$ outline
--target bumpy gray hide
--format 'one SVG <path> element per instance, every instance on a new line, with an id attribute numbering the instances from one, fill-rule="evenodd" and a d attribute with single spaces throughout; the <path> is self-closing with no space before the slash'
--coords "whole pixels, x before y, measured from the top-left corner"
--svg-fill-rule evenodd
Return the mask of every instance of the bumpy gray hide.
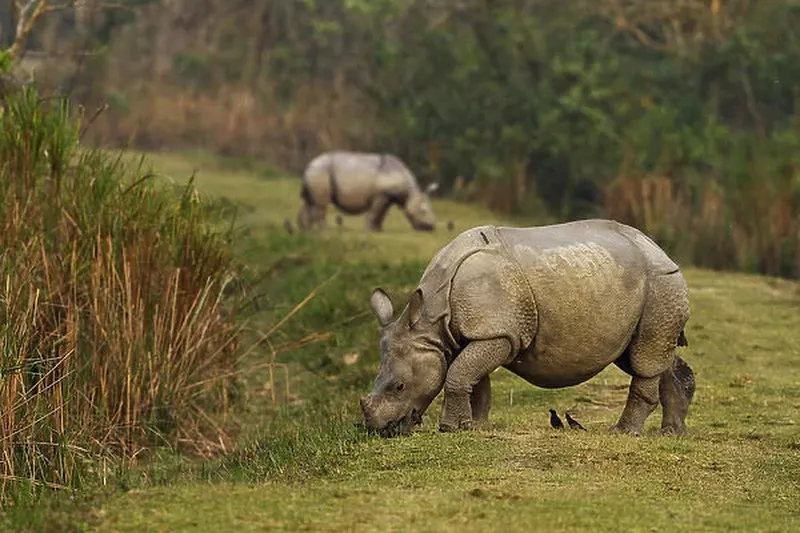
<path id="1" fill-rule="evenodd" d="M 324 227 L 327 207 L 331 203 L 344 213 L 354 215 L 366 213 L 365 230 L 370 231 L 380 231 L 388 209 L 393 205 L 401 206 L 414 230 L 433 231 L 437 222 L 428 197 L 439 186 L 434 182 L 425 191 L 421 190 L 412 172 L 396 157 L 390 154 L 377 154 L 342 151 L 334 151 L 321 154 L 311 161 L 304 172 L 301 193 L 302 204 L 298 217 L 299 228 Z"/>
<path id="2" fill-rule="evenodd" d="M 441 431 L 464 429 L 487 422 L 491 403 L 490 373 L 501 366 L 531 383 L 544 388 L 560 388 L 583 383 L 613 363 L 632 377 L 627 403 L 612 431 L 639 434 L 647 418 L 660 401 L 663 408 L 662 432 L 684 434 L 685 420 L 694 392 L 694 373 L 677 354 L 677 346 L 686 344 L 684 329 L 690 315 L 687 285 L 678 267 L 652 240 L 636 229 L 613 221 L 595 219 L 541 227 L 523 228 L 480 226 L 461 233 L 432 259 L 404 311 L 395 319 L 391 301 L 380 288 L 373 293 L 371 304 L 381 326 L 380 352 L 381 364 L 372 392 L 360 400 L 367 427 L 385 436 L 406 433 L 419 421 L 431 401 L 444 388 L 444 405 L 440 423 Z"/>

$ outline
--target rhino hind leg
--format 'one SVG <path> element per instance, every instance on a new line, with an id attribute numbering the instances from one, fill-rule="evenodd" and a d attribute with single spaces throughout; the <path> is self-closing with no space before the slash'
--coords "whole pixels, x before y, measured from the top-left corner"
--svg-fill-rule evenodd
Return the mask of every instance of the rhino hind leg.
<path id="1" fill-rule="evenodd" d="M 327 212 L 327 205 L 315 205 L 312 212 L 313 213 L 312 218 L 314 223 L 319 230 L 325 230 L 327 227 L 327 222 L 326 218 Z"/>
<path id="2" fill-rule="evenodd" d="M 657 407 L 659 400 L 659 377 L 645 378 L 634 376 L 632 379 L 626 404 L 622 414 L 618 422 L 610 428 L 610 432 L 638 435 L 642 433 L 644 424 L 647 418 Z"/>
<path id="3" fill-rule="evenodd" d="M 313 204 L 303 204 L 301 207 L 297 217 L 297 224 L 300 229 L 304 230 L 315 227 L 318 229 L 325 229 L 326 225 L 325 219 L 326 207 Z"/>
<path id="4" fill-rule="evenodd" d="M 302 204 L 297 216 L 297 225 L 301 230 L 305 230 L 315 226 L 319 229 L 324 229 L 325 225 L 326 205 L 322 205 L 316 202 L 308 186 L 304 185 L 301 191 Z"/>
<path id="5" fill-rule="evenodd" d="M 682 435 L 686 434 L 685 420 L 695 392 L 695 381 L 694 374 L 690 366 L 680 357 L 676 355 L 673 367 L 660 375 L 659 382 L 659 397 L 662 407 L 662 418 L 661 431 L 665 434 Z"/>
<path id="6" fill-rule="evenodd" d="M 491 408 L 491 383 L 490 376 L 486 375 L 477 382 L 472 389 L 470 397 L 470 404 L 472 412 L 472 420 L 474 425 L 479 427 L 488 425 L 489 416 L 489 412 Z"/>
<path id="7" fill-rule="evenodd" d="M 297 226 L 301 231 L 310 227 L 313 204 L 313 200 L 308 187 L 304 184 L 301 190 L 301 205 L 297 217 Z"/>
<path id="8" fill-rule="evenodd" d="M 303 203 L 298 213 L 297 218 L 297 225 L 300 230 L 304 230 L 309 228 L 311 224 L 311 214 L 309 206 L 305 203 Z"/>
<path id="9" fill-rule="evenodd" d="M 693 388 L 693 377 L 689 381 L 691 371 L 684 362 L 682 367 L 677 361 L 677 348 L 681 334 L 689 317 L 688 293 L 684 279 L 680 273 L 653 277 L 649 281 L 645 303 L 640 322 L 629 346 L 616 364 L 632 376 L 627 402 L 619 421 L 611 428 L 612 432 L 640 434 L 647 418 L 658 405 L 659 401 L 664 405 L 666 418 L 662 422 L 662 428 L 681 432 L 690 400 L 687 387 L 682 383 L 691 381 Z"/>

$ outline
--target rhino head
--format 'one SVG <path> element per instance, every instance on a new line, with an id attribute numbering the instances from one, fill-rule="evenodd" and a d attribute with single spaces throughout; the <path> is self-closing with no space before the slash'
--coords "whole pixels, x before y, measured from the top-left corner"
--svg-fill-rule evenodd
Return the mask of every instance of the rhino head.
<path id="1" fill-rule="evenodd" d="M 424 191 L 416 189 L 412 190 L 405 205 L 405 210 L 407 218 L 415 230 L 424 231 L 433 231 L 435 228 L 436 218 L 430 203 L 430 195 L 434 193 L 438 188 L 438 183 L 433 181 Z"/>
<path id="2" fill-rule="evenodd" d="M 423 312 L 423 295 L 419 289 L 412 295 L 404 311 L 394 321 L 392 301 L 384 291 L 378 287 L 373 293 L 370 300 L 371 307 L 380 325 L 380 367 L 371 393 L 361 398 L 360 403 L 367 429 L 384 437 L 408 434 L 415 425 L 419 424 L 426 409 L 443 388 L 446 375 L 446 363 L 443 353 L 443 347 L 436 326 Z"/>

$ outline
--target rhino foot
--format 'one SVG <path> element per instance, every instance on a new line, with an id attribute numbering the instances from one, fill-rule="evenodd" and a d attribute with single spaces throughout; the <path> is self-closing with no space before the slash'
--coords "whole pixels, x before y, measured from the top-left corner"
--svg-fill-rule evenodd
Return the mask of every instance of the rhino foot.
<path id="1" fill-rule="evenodd" d="M 687 433 L 685 426 L 678 426 L 670 425 L 668 426 L 662 426 L 661 431 L 662 435 L 667 436 L 685 436 Z"/>
<path id="2" fill-rule="evenodd" d="M 471 421 L 463 421 L 457 426 L 452 425 L 444 423 L 440 423 L 439 427 L 439 431 L 445 433 L 450 433 L 460 431 L 467 431 L 472 429 Z"/>
<path id="3" fill-rule="evenodd" d="M 488 430 L 492 429 L 492 423 L 487 419 L 473 419 L 471 428 L 479 430 Z"/>
<path id="4" fill-rule="evenodd" d="M 619 424 L 615 424 L 609 428 L 609 433 L 614 434 L 619 434 L 635 436 L 640 436 L 641 432 L 638 430 L 624 426 L 620 426 Z"/>

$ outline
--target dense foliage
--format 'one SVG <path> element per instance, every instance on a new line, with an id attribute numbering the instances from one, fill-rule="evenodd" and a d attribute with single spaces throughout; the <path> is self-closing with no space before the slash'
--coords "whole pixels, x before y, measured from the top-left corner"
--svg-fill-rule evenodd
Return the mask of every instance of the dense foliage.
<path id="1" fill-rule="evenodd" d="M 201 145 L 226 153 L 264 157 L 296 172 L 318 151 L 337 147 L 393 151 L 408 161 L 423 180 L 438 179 L 462 198 L 479 198 L 502 210 L 545 210 L 556 218 L 608 215 L 643 227 L 682 259 L 713 267 L 739 268 L 789 276 L 800 276 L 800 183 L 795 168 L 800 146 L 796 106 L 800 65 L 800 4 L 793 0 L 690 0 L 678 3 L 625 0 L 460 0 L 454 3 L 419 0 L 183 1 L 141 6 L 136 19 L 110 32 L 109 43 L 87 68 L 80 95 L 87 101 L 110 101 L 114 110 L 96 131 L 105 142 L 124 142 L 132 137 L 142 147 Z M 107 28 L 108 17 L 98 18 L 97 29 Z"/>

